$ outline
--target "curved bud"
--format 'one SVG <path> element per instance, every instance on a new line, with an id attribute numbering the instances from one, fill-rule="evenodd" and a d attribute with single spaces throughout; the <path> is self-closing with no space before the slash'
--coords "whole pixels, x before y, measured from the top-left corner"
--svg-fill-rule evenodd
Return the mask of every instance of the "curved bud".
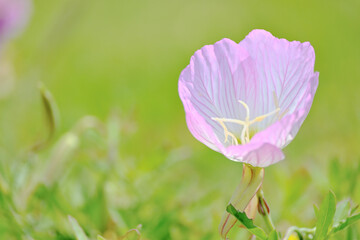
<path id="1" fill-rule="evenodd" d="M 257 198 L 256 194 L 261 187 L 264 176 L 264 168 L 255 168 L 249 165 L 243 164 L 243 172 L 241 181 L 233 195 L 229 203 L 233 205 L 238 211 L 246 212 L 247 216 L 250 218 L 254 218 L 255 216 L 257 205 Z M 229 213 L 225 211 L 219 226 L 219 231 L 222 238 L 225 239 L 227 235 L 230 230 L 236 223 L 237 219 Z"/>

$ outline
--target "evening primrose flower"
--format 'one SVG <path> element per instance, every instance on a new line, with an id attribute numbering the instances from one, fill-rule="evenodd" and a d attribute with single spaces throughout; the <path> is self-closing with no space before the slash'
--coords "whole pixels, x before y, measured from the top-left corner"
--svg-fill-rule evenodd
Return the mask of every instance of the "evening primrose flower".
<path id="1" fill-rule="evenodd" d="M 31 4 L 30 0 L 0 0 L 0 44 L 4 41 L 12 38 L 24 27 L 28 20 L 31 10 Z"/>
<path id="2" fill-rule="evenodd" d="M 309 111 L 318 85 L 318 72 L 314 72 L 314 66 L 315 56 L 313 47 L 307 42 L 303 43 L 296 41 L 290 42 L 284 39 L 278 39 L 265 30 L 254 30 L 238 44 L 229 39 L 223 39 L 213 45 L 208 45 L 195 52 L 191 58 L 190 63 L 182 72 L 179 79 L 179 94 L 184 106 L 188 128 L 195 138 L 212 149 L 221 153 L 231 160 L 248 164 L 254 167 L 265 167 L 284 159 L 282 149 L 293 140 Z"/>

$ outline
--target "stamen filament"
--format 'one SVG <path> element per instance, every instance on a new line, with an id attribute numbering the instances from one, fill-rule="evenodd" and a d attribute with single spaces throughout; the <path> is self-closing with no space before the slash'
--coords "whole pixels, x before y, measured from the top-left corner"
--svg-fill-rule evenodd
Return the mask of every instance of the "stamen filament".
<path id="1" fill-rule="evenodd" d="M 286 109 L 283 113 L 279 114 L 278 120 L 279 118 L 279 120 L 283 117 L 288 113 L 289 109 Z"/>
<path id="2" fill-rule="evenodd" d="M 233 123 L 238 124 L 243 126 L 240 136 L 241 144 L 249 143 L 250 139 L 250 129 L 249 131 L 250 125 L 251 125 L 257 122 L 260 122 L 266 118 L 270 116 L 279 112 L 280 112 L 280 108 L 278 104 L 279 104 L 275 92 L 273 92 L 274 94 L 274 101 L 276 108 L 276 109 L 266 114 L 256 117 L 250 121 L 250 110 L 248 106 L 244 101 L 238 100 L 239 103 L 242 104 L 246 111 L 246 114 L 245 121 L 240 120 L 236 119 L 224 118 L 212 118 L 212 120 L 216 121 L 222 126 L 224 130 L 224 134 L 225 138 L 224 143 L 228 143 L 228 138 L 230 135 L 233 146 L 234 145 L 238 145 L 238 140 L 235 135 L 228 130 L 225 124 L 226 123 Z M 280 115 L 285 115 L 286 111 L 285 112 Z"/>
<path id="3" fill-rule="evenodd" d="M 218 122 L 220 122 L 221 120 L 221 122 L 236 123 L 241 125 L 245 125 L 246 123 L 243 121 L 235 119 L 221 118 L 212 118 L 212 120 L 214 120 Z"/>
<path id="4" fill-rule="evenodd" d="M 238 145 L 238 141 L 237 139 L 234 135 L 234 134 L 229 131 L 228 130 L 224 122 L 224 120 L 228 120 L 226 119 L 214 118 L 211 119 L 216 121 L 223 127 L 224 131 L 225 139 L 224 143 L 226 143 L 228 140 L 228 136 L 232 137 L 231 138 L 232 144 L 234 145 Z"/>
<path id="5" fill-rule="evenodd" d="M 244 121 L 249 121 L 250 117 L 250 111 L 248 105 L 244 102 L 240 100 L 238 102 L 242 104 L 246 110 L 246 120 Z"/>
<path id="6" fill-rule="evenodd" d="M 274 103 L 276 108 L 279 108 L 279 101 L 275 91 L 273 91 L 273 95 Z"/>
<path id="7" fill-rule="evenodd" d="M 257 117 L 251 121 L 250 120 L 250 124 L 252 124 L 256 122 L 260 122 L 261 121 L 267 117 L 268 117 L 280 111 L 280 108 L 279 108 L 275 109 L 275 110 L 271 112 Z"/>

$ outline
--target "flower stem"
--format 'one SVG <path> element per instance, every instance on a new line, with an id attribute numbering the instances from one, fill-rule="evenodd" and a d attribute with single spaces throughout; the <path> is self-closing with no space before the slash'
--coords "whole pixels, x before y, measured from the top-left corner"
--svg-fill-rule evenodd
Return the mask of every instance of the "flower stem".
<path id="1" fill-rule="evenodd" d="M 265 204 L 264 194 L 262 190 L 263 189 L 260 189 L 257 194 L 262 211 L 260 215 L 262 216 L 265 223 L 269 231 L 270 232 L 276 229 L 271 218 L 270 213 L 270 212 L 266 203 Z"/>
<path id="2" fill-rule="evenodd" d="M 231 198 L 229 203 L 233 205 L 238 211 L 245 212 L 251 201 L 254 198 L 261 187 L 263 181 L 264 175 L 264 168 L 255 168 L 245 164 L 243 166 L 243 172 L 241 181 Z M 219 228 L 219 232 L 222 238 L 223 239 L 227 239 L 227 234 L 236 223 L 238 219 L 229 213 L 230 212 L 225 211 L 220 223 Z"/>

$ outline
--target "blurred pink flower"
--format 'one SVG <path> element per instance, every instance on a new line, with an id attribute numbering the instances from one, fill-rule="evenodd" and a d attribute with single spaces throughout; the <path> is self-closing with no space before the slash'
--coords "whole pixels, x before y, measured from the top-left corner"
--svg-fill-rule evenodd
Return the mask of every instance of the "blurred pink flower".
<path id="1" fill-rule="evenodd" d="M 31 4 L 30 0 L 0 0 L 0 43 L 13 37 L 21 31 L 26 24 L 28 20 L 31 10 Z"/>
<path id="2" fill-rule="evenodd" d="M 318 85 L 318 72 L 314 72 L 315 53 L 309 42 L 301 43 L 297 41 L 290 42 L 284 39 L 278 39 L 265 30 L 253 30 L 245 39 L 238 44 L 228 39 L 224 39 L 212 45 L 205 46 L 196 52 L 191 58 L 190 63 L 182 72 L 179 79 L 179 93 L 185 109 L 188 128 L 195 138 L 212 149 L 221 153 L 232 160 L 249 164 L 256 167 L 265 167 L 284 159 L 282 149 L 293 140 L 309 111 Z"/>

